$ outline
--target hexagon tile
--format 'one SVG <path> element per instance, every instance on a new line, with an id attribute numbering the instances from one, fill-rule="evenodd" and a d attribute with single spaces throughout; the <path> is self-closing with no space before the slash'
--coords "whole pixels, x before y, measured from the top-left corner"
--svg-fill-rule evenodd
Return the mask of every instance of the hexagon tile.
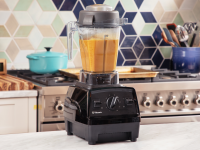
<path id="1" fill-rule="evenodd" d="M 85 9 L 88 5 L 97 4 L 106 4 L 112 6 L 114 10 L 120 11 L 119 12 L 120 17 L 128 18 L 128 24 L 121 27 L 117 64 L 119 66 L 142 65 L 156 65 L 157 67 L 170 69 L 171 63 L 172 50 L 171 46 L 167 44 L 163 41 L 161 36 L 162 28 L 166 28 L 166 24 L 171 23 L 175 23 L 178 25 L 182 25 L 186 22 L 193 21 L 200 21 L 200 0 L 0 0 L 0 58 L 4 58 L 8 60 L 8 68 L 17 69 L 23 68 L 24 69 L 28 69 L 28 62 L 26 58 L 28 54 L 40 51 L 44 51 L 44 47 L 53 47 L 52 51 L 67 53 L 67 37 L 66 24 L 70 21 L 77 21 L 79 17 L 79 12 Z M 69 62 L 68 67 L 72 68 L 75 67 L 81 67 L 81 60 L 79 46 L 79 37 L 78 32 L 75 32 L 73 42 L 73 59 Z"/>

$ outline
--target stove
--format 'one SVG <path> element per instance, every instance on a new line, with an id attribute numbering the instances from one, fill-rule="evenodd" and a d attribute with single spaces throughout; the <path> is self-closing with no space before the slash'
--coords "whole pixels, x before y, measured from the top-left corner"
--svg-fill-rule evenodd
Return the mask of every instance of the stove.
<path id="1" fill-rule="evenodd" d="M 141 120 L 141 124 L 166 123 L 181 122 L 200 121 L 200 74 L 180 73 L 177 71 L 170 71 L 166 69 L 157 69 L 153 68 L 152 70 L 160 73 L 154 78 L 148 78 L 126 79 L 120 79 L 119 83 L 125 86 L 135 88 L 138 100 L 140 110 Z M 59 74 L 38 75 L 33 73 L 28 70 L 22 70 L 14 71 L 9 70 L 8 74 L 14 75 L 28 80 L 32 82 L 36 85 L 36 90 L 38 90 L 38 131 L 47 131 L 60 130 L 65 129 L 64 118 L 63 113 L 65 96 L 69 87 L 70 86 L 75 84 L 77 80 L 75 79 L 66 77 L 58 73 Z"/>

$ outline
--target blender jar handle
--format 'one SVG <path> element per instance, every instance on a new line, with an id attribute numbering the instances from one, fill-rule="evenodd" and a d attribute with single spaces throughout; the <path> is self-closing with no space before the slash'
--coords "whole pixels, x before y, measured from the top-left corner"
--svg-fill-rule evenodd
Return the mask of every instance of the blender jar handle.
<path id="1" fill-rule="evenodd" d="M 71 60 L 72 58 L 73 43 L 73 35 L 76 30 L 77 30 L 76 26 L 76 22 L 68 22 L 67 25 L 67 46 L 68 56 L 68 60 Z"/>

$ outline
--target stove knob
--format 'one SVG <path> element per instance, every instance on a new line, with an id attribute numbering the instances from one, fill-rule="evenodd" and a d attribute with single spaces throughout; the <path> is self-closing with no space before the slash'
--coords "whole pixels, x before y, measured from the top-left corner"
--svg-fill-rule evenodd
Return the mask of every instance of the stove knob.
<path id="1" fill-rule="evenodd" d="M 64 104 L 63 106 L 62 101 L 57 101 L 57 103 L 55 107 L 55 110 L 59 112 L 63 112 L 64 108 Z"/>
<path id="2" fill-rule="evenodd" d="M 108 109 L 113 110 L 117 107 L 116 106 L 120 105 L 119 104 L 119 97 L 115 96 L 112 96 L 108 98 L 107 101 L 107 105 Z"/>
<path id="3" fill-rule="evenodd" d="M 177 103 L 176 96 L 172 96 L 170 99 L 169 104 L 172 106 L 176 107 L 178 102 Z"/>
<path id="4" fill-rule="evenodd" d="M 181 101 L 184 106 L 189 106 L 190 104 L 190 102 L 188 98 L 188 95 L 184 95 L 183 100 Z"/>
<path id="5" fill-rule="evenodd" d="M 143 104 L 144 107 L 149 108 L 151 107 L 151 102 L 149 97 L 144 97 Z"/>
<path id="6" fill-rule="evenodd" d="M 195 104 L 200 105 L 200 95 L 197 95 L 197 97 L 194 101 Z"/>
<path id="7" fill-rule="evenodd" d="M 158 96 L 157 100 L 156 101 L 156 105 L 160 107 L 163 107 L 164 106 L 164 102 L 162 96 Z"/>

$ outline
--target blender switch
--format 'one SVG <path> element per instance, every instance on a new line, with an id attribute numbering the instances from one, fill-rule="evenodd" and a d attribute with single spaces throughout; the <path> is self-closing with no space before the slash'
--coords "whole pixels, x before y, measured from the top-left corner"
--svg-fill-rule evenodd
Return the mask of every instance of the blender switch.
<path id="1" fill-rule="evenodd" d="M 99 100 L 95 100 L 94 103 L 94 107 L 96 108 L 100 108 L 101 106 L 101 101 Z"/>
<path id="2" fill-rule="evenodd" d="M 133 99 L 127 99 L 125 100 L 126 104 L 127 105 L 132 105 L 133 103 Z"/>

